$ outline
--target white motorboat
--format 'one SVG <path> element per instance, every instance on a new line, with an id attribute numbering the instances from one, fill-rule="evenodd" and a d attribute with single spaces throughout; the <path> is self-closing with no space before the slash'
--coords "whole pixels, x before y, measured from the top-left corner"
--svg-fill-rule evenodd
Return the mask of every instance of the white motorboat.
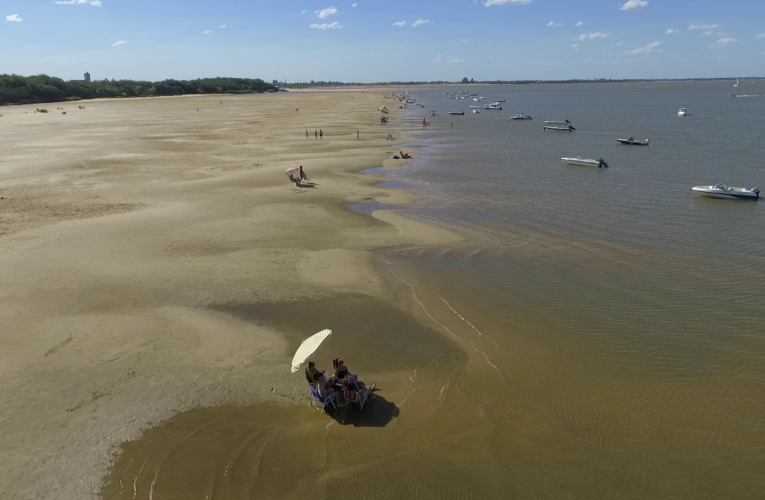
<path id="1" fill-rule="evenodd" d="M 511 120 L 532 120 L 532 117 L 523 113 L 521 113 L 521 114 L 510 117 Z"/>
<path id="2" fill-rule="evenodd" d="M 502 107 L 496 104 L 486 104 L 488 105 L 483 105 L 481 109 L 490 110 L 502 110 Z"/>
<path id="3" fill-rule="evenodd" d="M 565 157 L 561 158 L 562 162 L 572 165 L 585 166 L 601 168 L 608 168 L 608 164 L 601 158 L 595 159 L 585 159 L 580 156 L 575 158 L 569 158 Z"/>
<path id="4" fill-rule="evenodd" d="M 629 139 L 617 139 L 615 140 L 621 144 L 630 145 L 635 145 L 646 146 L 650 145 L 650 141 L 649 139 L 641 140 L 635 139 L 632 137 L 627 138 Z"/>
<path id="5" fill-rule="evenodd" d="M 472 113 L 476 114 L 480 114 L 481 112 L 481 110 L 479 109 L 472 109 Z"/>
<path id="6" fill-rule="evenodd" d="M 465 113 L 465 112 L 461 110 L 459 111 L 451 111 L 447 113 L 450 115 L 464 115 Z"/>
<path id="7" fill-rule="evenodd" d="M 469 108 L 481 108 L 481 106 L 479 105 L 470 105 Z"/>
<path id="8" fill-rule="evenodd" d="M 680 108 L 680 109 L 677 114 L 679 115 L 677 116 L 686 116 L 688 113 L 686 108 Z"/>
<path id="9" fill-rule="evenodd" d="M 504 103 L 506 101 L 503 99 L 499 99 L 494 102 L 500 103 Z"/>
<path id="10" fill-rule="evenodd" d="M 730 187 L 724 184 L 719 184 L 712 186 L 696 186 L 691 189 L 702 196 L 727 199 L 740 199 L 757 200 L 759 197 L 760 189 L 755 187 L 755 188 L 750 189 L 739 187 Z"/>
<path id="11" fill-rule="evenodd" d="M 571 132 L 576 130 L 571 124 L 569 120 L 563 121 L 545 121 L 545 125 L 543 128 L 544 131 L 567 131 Z"/>

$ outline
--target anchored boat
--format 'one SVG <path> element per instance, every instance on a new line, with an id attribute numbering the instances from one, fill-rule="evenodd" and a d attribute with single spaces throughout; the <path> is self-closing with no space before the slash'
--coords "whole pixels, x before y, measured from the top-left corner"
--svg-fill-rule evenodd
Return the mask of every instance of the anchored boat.
<path id="1" fill-rule="evenodd" d="M 691 189 L 702 196 L 727 199 L 738 199 L 757 200 L 759 197 L 760 189 L 755 187 L 755 188 L 750 189 L 739 187 L 730 187 L 724 184 L 719 184 L 712 186 L 696 186 Z"/>
<path id="2" fill-rule="evenodd" d="M 461 110 L 459 111 L 451 111 L 447 113 L 450 115 L 464 115 L 465 113 L 465 112 Z"/>
<path id="3" fill-rule="evenodd" d="M 545 125 L 543 128 L 544 131 L 568 131 L 570 132 L 576 130 L 571 124 L 569 120 L 563 121 L 545 121 Z"/>
<path id="4" fill-rule="evenodd" d="M 608 164 L 601 158 L 595 159 L 585 159 L 580 156 L 575 158 L 566 157 L 560 158 L 563 162 L 571 165 L 586 166 L 601 168 L 608 168 Z"/>
<path id="5" fill-rule="evenodd" d="M 628 139 L 617 139 L 615 140 L 621 144 L 629 145 L 633 145 L 646 146 L 650 145 L 650 139 L 640 140 L 634 139 L 633 137 L 629 137 Z"/>
<path id="6" fill-rule="evenodd" d="M 510 117 L 511 120 L 532 120 L 532 117 L 528 115 L 521 113 L 521 114 Z"/>

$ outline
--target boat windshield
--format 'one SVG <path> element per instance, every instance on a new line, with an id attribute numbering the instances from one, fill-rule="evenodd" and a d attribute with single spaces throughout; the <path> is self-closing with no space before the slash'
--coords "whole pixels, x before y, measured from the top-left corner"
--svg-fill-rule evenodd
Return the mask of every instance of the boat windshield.
<path id="1" fill-rule="evenodd" d="M 730 189 L 727 185 L 723 184 L 718 184 L 714 186 L 715 189 L 728 190 Z"/>

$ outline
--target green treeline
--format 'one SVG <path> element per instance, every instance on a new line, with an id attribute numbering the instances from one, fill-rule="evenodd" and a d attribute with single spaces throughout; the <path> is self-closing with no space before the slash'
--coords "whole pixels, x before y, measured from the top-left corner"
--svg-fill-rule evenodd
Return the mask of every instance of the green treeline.
<path id="1" fill-rule="evenodd" d="M 83 99 L 144 97 L 195 94 L 252 93 L 272 92 L 278 90 L 275 86 L 260 79 L 234 78 L 213 78 L 182 81 L 178 80 L 167 80 L 159 82 L 124 80 L 108 80 L 88 82 L 72 81 L 68 82 L 59 78 L 42 75 L 25 77 L 17 75 L 1 74 L 0 79 L 0 104 L 17 104 L 71 101 Z"/>

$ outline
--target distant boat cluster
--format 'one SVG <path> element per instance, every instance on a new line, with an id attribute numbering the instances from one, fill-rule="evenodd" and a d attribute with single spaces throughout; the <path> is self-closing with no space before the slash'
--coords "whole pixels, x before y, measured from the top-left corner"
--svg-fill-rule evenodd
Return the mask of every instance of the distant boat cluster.
<path id="1" fill-rule="evenodd" d="M 713 186 L 696 186 L 691 189 L 702 196 L 726 199 L 738 199 L 755 200 L 759 199 L 760 188 L 729 187 L 724 184 L 718 184 Z M 566 164 L 571 165 L 601 168 L 609 168 L 608 163 L 601 158 L 589 159 L 579 156 L 575 157 L 562 157 L 561 161 Z M 487 97 L 480 95 L 478 91 L 458 90 L 454 92 L 443 92 L 447 99 L 462 100 L 471 99 L 475 102 L 486 101 Z M 553 131 L 572 132 L 576 130 L 569 119 L 563 120 L 550 120 L 544 122 L 543 131 Z M 501 104 L 505 102 L 504 98 L 494 101 L 490 104 L 476 105 L 470 105 L 473 114 L 480 114 L 482 110 L 503 110 Z M 650 139 L 636 139 L 632 137 L 615 139 L 619 144 L 639 146 L 650 146 Z M 511 116 L 509 120 L 532 120 L 532 117 L 523 113 Z M 680 108 L 677 112 L 678 116 L 683 117 L 691 115 L 686 108 Z M 465 112 L 461 110 L 448 112 L 449 115 L 464 116 Z M 738 95 L 731 92 L 730 97 L 757 97 L 753 96 Z M 738 87 L 739 83 L 738 78 L 734 87 Z"/>

